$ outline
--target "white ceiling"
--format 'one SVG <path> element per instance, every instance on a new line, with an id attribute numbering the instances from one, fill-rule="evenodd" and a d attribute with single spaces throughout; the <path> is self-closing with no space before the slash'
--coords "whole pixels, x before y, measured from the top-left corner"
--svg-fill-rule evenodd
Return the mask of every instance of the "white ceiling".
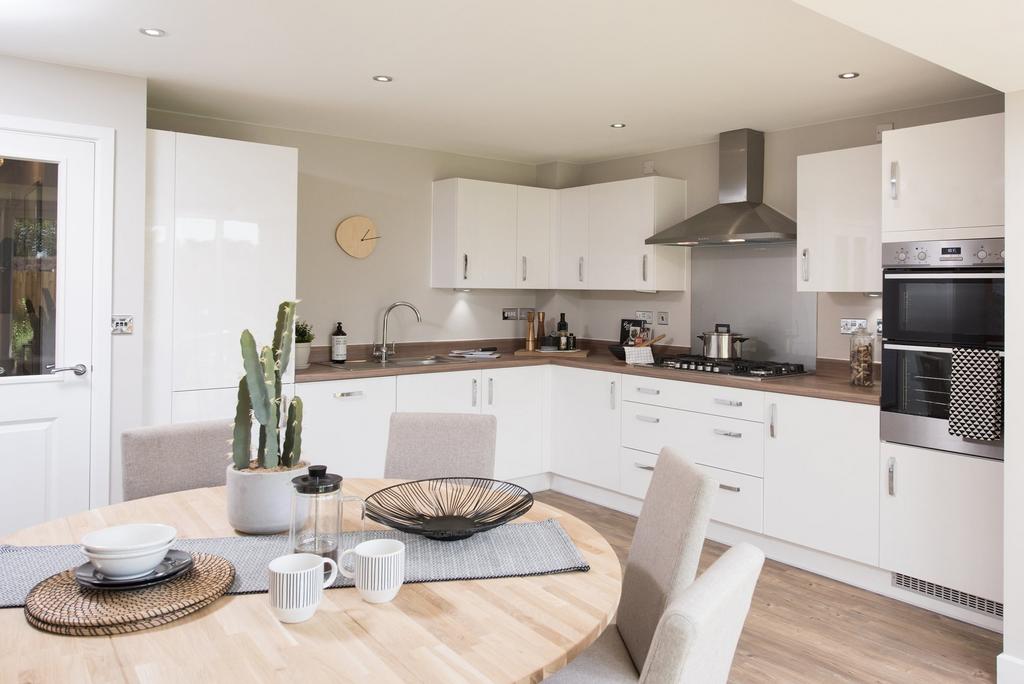
<path id="1" fill-rule="evenodd" d="M 10 55 L 149 77 L 150 107 L 295 129 L 535 163 L 556 160 L 586 162 L 711 141 L 719 131 L 742 127 L 771 130 L 987 94 L 990 89 L 785 0 L 515 0 L 475 2 L 468 0 L 174 0 L 0 0 L 0 51 Z M 144 25 L 166 29 L 167 37 L 152 40 L 137 33 Z M 851 69 L 863 73 L 858 80 L 840 81 L 835 74 Z M 392 84 L 374 84 L 371 74 L 394 75 Z M 612 130 L 609 122 L 626 121 L 626 129 Z"/>
<path id="2" fill-rule="evenodd" d="M 872 36 L 1006 92 L 1024 89 L 1024 3 L 1019 0 L 973 0 L 937 3 L 933 0 L 859 0 L 853 3 L 846 0 L 795 0 L 803 5 Z"/>

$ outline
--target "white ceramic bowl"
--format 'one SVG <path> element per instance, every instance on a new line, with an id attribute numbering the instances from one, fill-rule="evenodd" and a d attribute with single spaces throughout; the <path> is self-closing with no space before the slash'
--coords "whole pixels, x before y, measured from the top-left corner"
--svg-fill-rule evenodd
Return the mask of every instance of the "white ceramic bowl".
<path id="1" fill-rule="evenodd" d="M 106 577 L 113 579 L 130 579 L 144 576 L 156 568 L 166 556 L 171 544 L 169 543 L 154 549 L 124 554 L 96 554 L 83 549 L 83 552 L 97 570 Z"/>
<path id="2" fill-rule="evenodd" d="M 137 523 L 109 527 L 86 534 L 81 540 L 83 552 L 99 555 L 120 555 L 148 551 L 152 552 L 161 547 L 166 548 L 176 538 L 176 529 L 170 525 Z"/>

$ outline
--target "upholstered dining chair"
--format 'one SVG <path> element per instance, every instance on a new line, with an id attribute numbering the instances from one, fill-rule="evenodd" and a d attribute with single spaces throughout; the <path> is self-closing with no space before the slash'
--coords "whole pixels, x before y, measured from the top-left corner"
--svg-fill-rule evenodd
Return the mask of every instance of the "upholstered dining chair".
<path id="1" fill-rule="evenodd" d="M 616 624 L 609 626 L 596 642 L 552 678 L 553 682 L 596 682 L 636 681 L 643 670 L 660 620 L 672 596 L 691 585 L 695 578 L 717 483 L 680 455 L 665 447 L 660 454 L 638 520 L 624 572 L 621 596 Z"/>
<path id="2" fill-rule="evenodd" d="M 229 418 L 221 420 L 186 423 L 140 428 L 126 431 L 122 434 L 123 484 L 123 496 L 126 501 L 165 493 L 225 484 L 232 434 L 232 426 Z"/>
<path id="3" fill-rule="evenodd" d="M 497 421 L 493 415 L 445 413 L 394 413 L 391 418 L 384 477 L 410 480 L 455 476 L 493 478 L 494 467 Z"/>

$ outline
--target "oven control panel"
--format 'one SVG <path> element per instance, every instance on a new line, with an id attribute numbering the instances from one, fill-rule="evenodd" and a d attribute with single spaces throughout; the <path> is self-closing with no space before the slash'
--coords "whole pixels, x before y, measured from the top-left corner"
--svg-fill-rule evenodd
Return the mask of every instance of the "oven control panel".
<path id="1" fill-rule="evenodd" d="M 1005 257 L 1005 246 L 1003 238 L 973 239 L 887 243 L 883 244 L 883 267 L 934 268 L 1004 266 Z"/>

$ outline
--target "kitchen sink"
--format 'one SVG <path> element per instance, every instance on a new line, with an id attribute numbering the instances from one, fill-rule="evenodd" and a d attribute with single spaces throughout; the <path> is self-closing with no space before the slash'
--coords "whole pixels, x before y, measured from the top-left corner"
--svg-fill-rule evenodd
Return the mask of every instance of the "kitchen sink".
<path id="1" fill-rule="evenodd" d="M 385 362 L 376 362 L 376 365 L 383 367 L 418 367 L 449 363 L 452 361 L 445 357 L 436 356 L 435 355 L 422 357 L 397 358 L 389 359 Z"/>

